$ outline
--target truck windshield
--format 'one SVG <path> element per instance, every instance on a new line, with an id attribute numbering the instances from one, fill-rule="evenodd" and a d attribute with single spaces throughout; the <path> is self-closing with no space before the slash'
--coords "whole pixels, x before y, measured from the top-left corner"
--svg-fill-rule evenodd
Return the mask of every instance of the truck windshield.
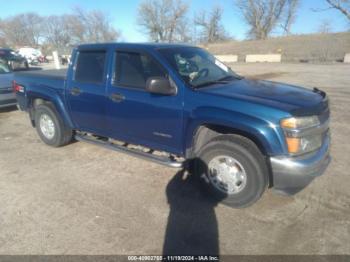
<path id="1" fill-rule="evenodd" d="M 162 48 L 158 50 L 178 73 L 185 82 L 195 88 L 207 86 L 214 84 L 225 84 L 232 80 L 243 79 L 235 73 L 228 67 L 217 59 L 212 55 L 201 48 L 193 47 L 177 47 L 175 48 Z"/>

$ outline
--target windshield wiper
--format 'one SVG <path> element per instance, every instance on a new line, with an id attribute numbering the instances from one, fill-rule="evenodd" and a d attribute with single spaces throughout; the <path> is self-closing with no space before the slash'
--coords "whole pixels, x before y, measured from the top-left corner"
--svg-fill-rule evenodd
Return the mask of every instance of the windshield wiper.
<path id="1" fill-rule="evenodd" d="M 226 81 L 234 79 L 239 80 L 243 79 L 243 77 L 236 75 L 230 75 L 226 76 L 217 80 L 218 81 Z"/>
<path id="2" fill-rule="evenodd" d="M 215 84 L 225 84 L 229 83 L 229 81 L 217 80 L 213 81 L 211 81 L 205 82 L 201 84 L 193 86 L 196 88 L 203 87 Z"/>
<path id="3" fill-rule="evenodd" d="M 226 84 L 230 82 L 230 80 L 235 80 L 233 79 L 240 80 L 244 77 L 242 77 L 233 75 L 228 75 L 230 76 L 226 76 L 221 78 L 217 80 L 205 82 L 201 84 L 193 86 L 196 88 L 207 86 L 215 84 Z"/>

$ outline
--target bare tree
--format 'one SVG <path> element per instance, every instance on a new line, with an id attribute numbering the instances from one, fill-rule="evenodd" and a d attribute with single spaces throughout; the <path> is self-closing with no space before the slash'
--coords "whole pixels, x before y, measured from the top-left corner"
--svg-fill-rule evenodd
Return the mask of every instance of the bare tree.
<path id="1" fill-rule="evenodd" d="M 5 47 L 7 45 L 5 37 L 3 30 L 3 23 L 4 23 L 0 17 L 0 47 Z"/>
<path id="2" fill-rule="evenodd" d="M 296 19 L 296 15 L 299 4 L 299 0 L 287 0 L 285 9 L 283 17 L 282 16 L 282 21 L 281 26 L 285 34 L 287 35 L 291 34 L 291 27 L 293 23 L 294 23 Z"/>
<path id="3" fill-rule="evenodd" d="M 6 39 L 4 37 L 0 36 L 0 49 L 2 47 L 6 47 L 7 45 Z"/>
<path id="4" fill-rule="evenodd" d="M 214 6 L 209 15 L 204 11 L 202 11 L 199 15 L 195 16 L 194 21 L 195 25 L 200 27 L 201 31 L 200 43 L 201 42 L 212 43 L 227 39 L 229 38 L 227 33 L 221 23 L 222 15 L 223 11 L 221 7 L 217 6 Z"/>
<path id="5" fill-rule="evenodd" d="M 59 16 L 50 16 L 45 19 L 44 33 L 45 35 L 45 44 L 47 49 L 51 51 L 53 49 L 57 50 L 61 52 L 66 52 L 67 49 L 70 49 L 70 45 L 72 44 L 72 38 L 69 26 L 71 26 L 66 22 L 70 20 L 70 15 L 63 15 Z"/>
<path id="6" fill-rule="evenodd" d="M 318 28 L 318 33 L 325 34 L 332 32 L 332 26 L 330 21 L 325 19 L 323 20 L 322 20 Z"/>
<path id="7" fill-rule="evenodd" d="M 68 25 L 68 29 L 74 37 L 73 41 L 78 43 L 97 42 L 102 42 L 113 41 L 117 40 L 120 34 L 112 26 L 110 18 L 104 13 L 100 11 L 95 10 L 88 12 L 78 7 L 73 9 L 73 14 L 65 18 Z"/>
<path id="8" fill-rule="evenodd" d="M 179 22 L 176 30 L 176 37 L 175 41 L 185 43 L 193 42 L 194 39 L 193 32 L 194 27 L 190 27 L 189 28 L 187 19 L 185 20 L 181 20 L 183 21 Z"/>
<path id="9" fill-rule="evenodd" d="M 315 46 L 316 49 L 317 47 L 317 57 L 319 61 L 324 62 L 331 61 L 333 56 L 333 59 L 335 55 L 334 52 L 334 36 L 331 35 L 332 29 L 332 25 L 331 21 L 327 19 L 323 19 L 319 25 L 318 29 L 318 33 L 323 34 L 322 39 L 322 44 Z"/>
<path id="10" fill-rule="evenodd" d="M 330 8 L 333 8 L 339 11 L 343 14 L 350 20 L 350 0 L 326 0 L 326 1 L 330 6 Z"/>
<path id="11" fill-rule="evenodd" d="M 38 46 L 43 36 L 42 33 L 43 18 L 35 13 L 24 13 L 14 16 L 10 17 L 6 19 L 1 22 L 1 27 L 2 35 L 5 37 L 6 41 L 9 45 L 16 46 L 30 45 L 31 46 Z"/>
<path id="12" fill-rule="evenodd" d="M 266 39 L 271 33 L 281 20 L 283 13 L 286 7 L 287 0 L 236 0 L 236 4 L 242 14 L 245 21 L 250 28 L 248 34 L 249 37 L 256 39 Z"/>
<path id="13" fill-rule="evenodd" d="M 90 11 L 88 12 L 80 8 L 75 8 L 71 14 L 65 14 L 58 16 L 41 17 L 35 13 L 25 13 L 10 17 L 0 21 L 0 46 L 9 46 L 13 47 L 30 46 L 36 47 L 40 46 L 48 52 L 52 51 L 53 49 L 69 53 L 72 46 L 82 43 L 93 42 L 104 42 L 117 40 L 120 34 L 113 26 L 109 16 L 102 12 L 97 10 Z"/>
<path id="14" fill-rule="evenodd" d="M 146 33 L 151 40 L 157 42 L 170 42 L 181 41 L 187 38 L 186 30 L 184 30 L 186 22 L 186 16 L 188 9 L 188 5 L 181 0 L 146 0 L 140 3 L 138 10 L 138 24 Z"/>

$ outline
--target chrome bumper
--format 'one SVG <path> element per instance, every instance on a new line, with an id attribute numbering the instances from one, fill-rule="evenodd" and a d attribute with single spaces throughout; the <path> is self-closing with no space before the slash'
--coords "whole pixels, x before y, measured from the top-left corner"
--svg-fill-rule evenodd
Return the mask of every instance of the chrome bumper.
<path id="1" fill-rule="evenodd" d="M 329 164 L 331 160 L 330 153 L 329 155 L 330 138 L 326 137 L 322 146 L 318 151 L 301 157 L 271 157 L 270 160 L 272 170 L 273 180 L 273 186 L 276 191 L 286 194 L 290 195 L 294 194 L 298 192 L 307 186 L 314 178 L 323 174 Z"/>

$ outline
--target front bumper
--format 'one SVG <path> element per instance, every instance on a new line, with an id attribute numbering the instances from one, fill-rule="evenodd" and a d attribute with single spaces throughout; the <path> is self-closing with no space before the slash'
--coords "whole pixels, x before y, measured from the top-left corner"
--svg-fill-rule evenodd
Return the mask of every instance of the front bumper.
<path id="1" fill-rule="evenodd" d="M 324 142 L 321 148 L 316 152 L 300 157 L 271 157 L 270 160 L 272 170 L 273 180 L 273 186 L 276 191 L 289 195 L 295 194 L 304 188 L 315 178 L 323 174 L 330 162 L 331 158 L 329 153 L 330 141 L 328 136 L 324 141 Z"/>

